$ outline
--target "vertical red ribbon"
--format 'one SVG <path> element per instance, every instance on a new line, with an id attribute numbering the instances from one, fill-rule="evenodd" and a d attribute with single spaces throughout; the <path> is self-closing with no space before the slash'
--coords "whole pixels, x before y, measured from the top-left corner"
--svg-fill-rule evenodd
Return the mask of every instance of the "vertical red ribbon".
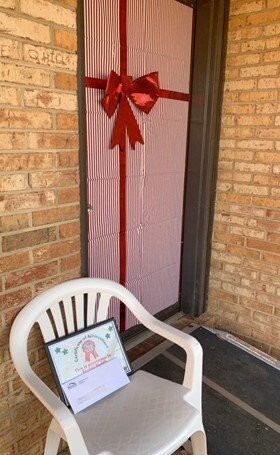
<path id="1" fill-rule="evenodd" d="M 120 262 L 119 264 L 120 270 L 120 284 L 125 285 L 126 279 L 126 154 L 127 152 L 125 143 L 125 147 L 123 150 L 119 149 L 119 179 L 120 177 L 119 192 L 120 218 L 119 252 Z M 119 22 L 120 44 L 120 75 L 122 76 L 127 74 L 127 0 L 119 0 Z M 126 308 L 124 304 L 120 301 L 120 330 L 121 332 L 125 330 Z"/>

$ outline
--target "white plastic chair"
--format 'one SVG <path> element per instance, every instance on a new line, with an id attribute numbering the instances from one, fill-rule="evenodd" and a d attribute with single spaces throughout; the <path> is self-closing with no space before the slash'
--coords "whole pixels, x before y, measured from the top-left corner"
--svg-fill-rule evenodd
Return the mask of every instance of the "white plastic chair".
<path id="1" fill-rule="evenodd" d="M 26 305 L 17 316 L 13 324 L 10 336 L 10 350 L 13 361 L 20 377 L 53 416 L 47 435 L 44 455 L 53 455 L 57 453 L 61 437 L 67 442 L 71 455 L 170 455 L 190 438 L 194 455 L 207 455 L 206 438 L 202 422 L 201 403 L 202 368 L 202 350 L 200 344 L 193 337 L 158 320 L 149 313 L 128 290 L 119 284 L 109 280 L 90 278 L 81 278 L 57 285 L 37 296 Z M 139 320 L 147 328 L 182 347 L 187 352 L 187 363 L 182 386 L 142 371 L 137 371 L 130 377 L 131 381 L 128 385 L 76 415 L 67 407 L 33 371 L 28 360 L 27 343 L 31 327 L 37 322 L 40 327 L 45 343 L 65 335 L 63 316 L 66 320 L 67 333 L 75 332 L 74 317 L 79 330 L 85 327 L 84 318 L 86 308 L 86 327 L 106 319 L 112 295 L 122 301 Z M 51 323 L 47 310 L 50 310 L 53 320 Z M 95 319 L 95 307 L 99 300 L 97 314 Z M 55 322 L 57 338 L 53 327 Z M 84 305 L 86 295 L 88 304 Z"/>

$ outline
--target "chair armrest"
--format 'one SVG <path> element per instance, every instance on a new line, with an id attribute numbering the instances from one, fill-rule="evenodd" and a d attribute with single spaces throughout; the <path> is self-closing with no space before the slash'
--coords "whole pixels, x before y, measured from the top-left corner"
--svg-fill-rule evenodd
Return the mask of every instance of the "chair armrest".
<path id="1" fill-rule="evenodd" d="M 201 398 L 202 376 L 202 369 L 203 353 L 201 345 L 194 337 L 171 326 L 157 319 L 149 313 L 145 311 L 146 313 L 144 318 L 139 318 L 143 325 L 144 325 L 150 330 L 158 334 L 171 341 L 185 350 L 187 357 L 183 385 L 187 389 L 189 390 L 188 401 L 201 412 Z"/>

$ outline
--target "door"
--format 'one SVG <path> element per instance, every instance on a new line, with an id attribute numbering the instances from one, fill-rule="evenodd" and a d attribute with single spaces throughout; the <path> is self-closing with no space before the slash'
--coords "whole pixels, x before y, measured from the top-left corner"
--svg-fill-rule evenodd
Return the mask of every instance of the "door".
<path id="1" fill-rule="evenodd" d="M 180 271 L 184 183 L 185 175 L 192 26 L 192 9 L 174 0 L 85 0 L 85 65 L 86 87 L 87 161 L 87 184 L 89 213 L 88 218 L 89 234 L 88 238 L 89 276 L 109 278 L 122 283 L 132 292 L 151 313 L 155 314 L 178 302 Z M 116 303 L 112 311 L 122 331 L 136 324 L 137 320 Z"/>

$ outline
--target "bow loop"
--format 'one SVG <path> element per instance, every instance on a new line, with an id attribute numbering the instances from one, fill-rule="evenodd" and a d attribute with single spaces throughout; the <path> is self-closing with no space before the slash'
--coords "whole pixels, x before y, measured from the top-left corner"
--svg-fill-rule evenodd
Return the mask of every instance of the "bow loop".
<path id="1" fill-rule="evenodd" d="M 118 103 L 120 103 L 120 107 L 118 112 L 115 126 L 111 142 L 111 149 L 118 145 L 123 151 L 125 147 L 125 134 L 127 130 L 130 143 L 134 150 L 136 142 L 145 144 L 138 124 L 127 98 L 128 98 L 142 111 L 147 114 L 151 111 L 159 96 L 158 72 L 154 72 L 132 81 L 131 76 L 125 75 L 119 76 L 116 72 L 112 70 L 107 81 L 106 94 L 101 103 L 110 119 L 117 108 Z"/>

